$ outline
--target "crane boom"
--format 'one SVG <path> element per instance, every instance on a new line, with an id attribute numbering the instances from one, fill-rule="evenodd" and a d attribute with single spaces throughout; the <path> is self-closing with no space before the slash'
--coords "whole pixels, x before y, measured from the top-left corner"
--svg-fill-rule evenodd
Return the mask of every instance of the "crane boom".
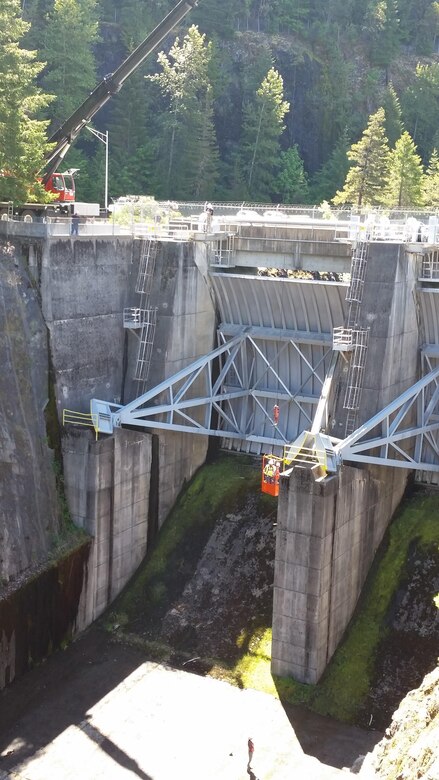
<path id="1" fill-rule="evenodd" d="M 119 92 L 124 82 L 160 44 L 169 33 L 197 4 L 198 0 L 180 0 L 173 9 L 113 73 L 107 75 L 85 100 L 50 138 L 48 142 L 56 144 L 46 157 L 45 172 L 42 180 L 46 184 L 50 177 L 55 171 L 80 131 L 113 95 Z"/>

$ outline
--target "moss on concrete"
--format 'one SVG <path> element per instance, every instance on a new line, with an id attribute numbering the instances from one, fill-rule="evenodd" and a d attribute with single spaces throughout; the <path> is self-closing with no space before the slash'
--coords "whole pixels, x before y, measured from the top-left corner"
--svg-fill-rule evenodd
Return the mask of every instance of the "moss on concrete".
<path id="1" fill-rule="evenodd" d="M 336 652 L 325 674 L 317 686 L 303 686 L 289 679 L 276 679 L 277 688 L 280 696 L 290 702 L 305 702 L 322 714 L 328 714 L 345 721 L 354 722 L 369 689 L 374 671 L 374 662 L 379 645 L 389 631 L 386 619 L 392 600 L 400 582 L 404 577 L 410 544 L 417 540 L 418 549 L 427 551 L 430 547 L 439 548 L 439 496 L 416 494 L 402 504 L 387 533 L 369 576 L 355 615 L 348 629 L 344 640 Z"/>

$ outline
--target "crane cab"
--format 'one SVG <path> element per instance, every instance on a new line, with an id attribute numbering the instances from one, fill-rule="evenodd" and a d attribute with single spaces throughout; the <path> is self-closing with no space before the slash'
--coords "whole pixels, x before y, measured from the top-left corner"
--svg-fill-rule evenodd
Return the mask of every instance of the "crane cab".
<path id="1" fill-rule="evenodd" d="M 67 171 L 62 173 L 56 172 L 50 175 L 45 183 L 45 190 L 57 196 L 56 200 L 60 202 L 74 202 L 75 198 L 75 187 L 73 175 L 73 171 Z"/>
<path id="2" fill-rule="evenodd" d="M 261 486 L 262 493 L 263 492 L 276 497 L 279 495 L 279 479 L 282 466 L 282 459 L 279 458 L 271 454 L 267 455 L 263 455 L 262 463 Z"/>

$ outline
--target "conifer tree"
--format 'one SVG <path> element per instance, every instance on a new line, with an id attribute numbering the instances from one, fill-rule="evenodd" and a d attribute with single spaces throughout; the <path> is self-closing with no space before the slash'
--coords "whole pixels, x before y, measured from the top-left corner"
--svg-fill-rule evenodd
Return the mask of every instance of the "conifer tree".
<path id="1" fill-rule="evenodd" d="M 423 182 L 423 201 L 425 206 L 439 206 L 439 156 L 435 147 L 432 153 L 426 173 Z"/>
<path id="2" fill-rule="evenodd" d="M 359 206 L 364 205 L 385 205 L 389 176 L 389 162 L 390 154 L 384 128 L 384 122 L 385 118 L 384 109 L 380 108 L 377 112 L 369 117 L 368 125 L 359 142 L 352 145 L 347 155 L 352 164 L 347 174 L 343 189 L 337 192 L 333 199 L 334 204 L 352 203 Z"/>
<path id="3" fill-rule="evenodd" d="M 46 132 L 48 123 L 34 118 L 37 114 L 49 104 L 51 98 L 36 87 L 36 80 L 44 65 L 36 61 L 36 53 L 22 48 L 20 44 L 30 25 L 22 20 L 19 0 L 2 0 L 0 8 L 0 200 L 26 201 L 31 199 L 38 200 L 45 198 L 43 186 L 36 184 L 36 174 L 43 166 L 47 143 Z"/>
<path id="4" fill-rule="evenodd" d="M 47 62 L 46 71 L 43 80 L 44 86 L 57 96 L 49 112 L 55 128 L 65 121 L 87 96 L 96 83 L 95 65 L 92 45 L 97 37 L 96 0 L 55 0 L 52 12 L 48 18 L 43 55 Z"/>
<path id="5" fill-rule="evenodd" d="M 408 132 L 404 132 L 398 140 L 390 156 L 389 201 L 389 206 L 405 207 L 418 206 L 422 205 L 423 172 L 422 161 L 416 151 L 416 147 Z"/>
<path id="6" fill-rule="evenodd" d="M 394 148 L 396 142 L 400 137 L 403 131 L 402 114 L 401 108 L 398 96 L 391 82 L 384 93 L 383 106 L 385 113 L 385 132 L 390 148 Z"/>
<path id="7" fill-rule="evenodd" d="M 204 112 L 193 113 L 193 134 L 198 144 L 189 147 L 185 162 L 186 172 L 183 179 L 187 181 L 187 193 L 186 197 L 198 200 L 210 200 L 214 198 L 217 187 L 219 175 L 219 155 L 217 147 L 213 113 L 213 103 L 212 90 L 209 85 L 207 92 Z"/>
<path id="8" fill-rule="evenodd" d="M 161 175 L 157 177 L 162 181 L 158 194 L 165 197 L 188 197 L 192 194 L 188 191 L 197 183 L 197 189 L 204 191 L 208 181 L 198 182 L 199 175 L 213 181 L 216 177 L 216 167 L 218 156 L 212 109 L 211 86 L 209 76 L 209 66 L 212 53 L 212 44 L 206 42 L 206 36 L 201 34 L 197 27 L 193 25 L 181 43 L 176 39 L 167 56 L 163 51 L 158 56 L 158 61 L 162 68 L 162 72 L 145 78 L 157 84 L 168 101 L 169 109 L 162 116 L 162 128 L 158 165 Z"/>
<path id="9" fill-rule="evenodd" d="M 366 28 L 370 35 L 370 42 L 371 60 L 374 65 L 383 66 L 388 66 L 392 60 L 399 46 L 399 22 L 397 5 L 395 0 L 371 0 L 367 8 L 366 19 Z"/>
<path id="10" fill-rule="evenodd" d="M 304 168 L 304 164 L 296 144 L 280 154 L 281 169 L 275 182 L 276 192 L 280 197 L 282 203 L 304 204 L 308 202 L 309 192 L 308 177 Z"/>
<path id="11" fill-rule="evenodd" d="M 247 104 L 244 109 L 244 117 L 240 155 L 240 164 L 246 184 L 249 198 L 261 201 L 269 201 L 275 188 L 275 178 L 280 165 L 280 137 L 284 129 L 283 119 L 289 108 L 289 103 L 283 99 L 283 77 L 272 67 L 257 92 L 254 103 Z"/>

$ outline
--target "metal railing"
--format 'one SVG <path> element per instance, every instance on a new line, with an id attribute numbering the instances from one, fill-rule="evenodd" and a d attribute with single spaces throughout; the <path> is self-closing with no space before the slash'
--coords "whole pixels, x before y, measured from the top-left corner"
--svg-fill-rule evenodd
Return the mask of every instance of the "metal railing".
<path id="1" fill-rule="evenodd" d="M 131 307 L 123 309 L 123 324 L 124 328 L 131 328 L 133 329 L 142 328 L 146 322 L 148 318 L 148 310 L 137 307 Z"/>
<path id="2" fill-rule="evenodd" d="M 315 229 L 331 229 L 335 232 L 332 240 L 360 240 L 364 239 L 408 242 L 421 241 L 432 244 L 439 240 L 439 209 L 410 210 L 369 208 L 361 209 L 356 207 L 334 208 L 315 206 L 237 202 L 215 202 L 212 232 L 235 232 L 242 225 L 269 225 L 283 227 L 289 226 Z M 138 215 L 138 202 L 134 199 L 123 207 L 127 210 L 123 223 L 116 209 L 109 219 L 98 217 L 82 217 L 79 226 L 79 236 L 106 235 L 153 236 L 169 240 L 189 240 L 191 235 L 204 232 L 205 203 L 199 202 L 172 203 L 156 201 L 154 207 L 161 215 L 159 223 L 152 215 Z M 71 217 L 39 216 L 26 224 L 31 233 L 33 223 L 45 226 L 45 233 L 49 236 L 68 236 L 71 231 Z M 14 217 L 11 211 L 2 215 L 2 221 L 14 223 L 23 223 L 25 219 Z"/>
<path id="3" fill-rule="evenodd" d="M 343 326 L 333 328 L 333 350 L 338 351 L 348 351 L 352 350 L 353 346 L 353 332 L 351 328 L 347 328 Z"/>
<path id="4" fill-rule="evenodd" d="M 96 441 L 98 438 L 98 415 L 90 413 L 83 413 L 72 410 L 63 409 L 63 414 L 62 421 L 63 425 L 70 424 L 88 427 L 92 427 L 95 431 Z"/>
<path id="5" fill-rule="evenodd" d="M 437 250 L 426 253 L 422 257 L 422 261 L 421 280 L 439 280 L 439 251 Z"/>
<path id="6" fill-rule="evenodd" d="M 322 469 L 327 470 L 327 459 L 326 450 L 314 447 L 304 446 L 300 444 L 292 443 L 284 448 L 283 460 L 286 465 L 290 465 L 294 462 L 296 464 L 300 463 L 303 465 L 312 466 L 319 465 Z"/>

